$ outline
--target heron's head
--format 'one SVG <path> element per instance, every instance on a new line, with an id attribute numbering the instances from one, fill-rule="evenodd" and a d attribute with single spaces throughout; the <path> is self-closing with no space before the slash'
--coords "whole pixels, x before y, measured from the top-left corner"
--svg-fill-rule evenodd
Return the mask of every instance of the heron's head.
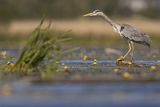
<path id="1" fill-rule="evenodd" d="M 99 10 L 96 10 L 92 12 L 84 15 L 82 16 L 100 16 L 104 14 L 103 12 Z"/>

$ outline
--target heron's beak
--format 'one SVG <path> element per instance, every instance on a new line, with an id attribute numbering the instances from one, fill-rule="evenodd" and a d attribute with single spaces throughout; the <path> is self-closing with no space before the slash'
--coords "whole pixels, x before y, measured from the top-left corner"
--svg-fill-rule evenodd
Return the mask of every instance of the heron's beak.
<path id="1" fill-rule="evenodd" d="M 93 14 L 91 13 L 87 13 L 89 14 L 82 15 L 86 17 L 87 16 L 93 16 Z"/>

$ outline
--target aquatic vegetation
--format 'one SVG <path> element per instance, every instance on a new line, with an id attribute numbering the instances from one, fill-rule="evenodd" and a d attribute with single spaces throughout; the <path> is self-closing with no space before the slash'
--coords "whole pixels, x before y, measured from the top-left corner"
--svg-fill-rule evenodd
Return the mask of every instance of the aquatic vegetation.
<path id="1" fill-rule="evenodd" d="M 38 26 L 31 34 L 28 41 L 27 42 L 20 55 L 20 56 L 15 63 L 12 63 L 9 61 L 8 60 L 7 65 L 9 65 L 7 68 L 8 71 L 21 72 L 37 71 L 42 70 L 52 71 L 52 72 L 58 69 L 58 62 L 61 54 L 69 52 L 69 50 L 68 50 L 64 52 L 61 51 L 61 43 L 72 39 L 69 37 L 64 36 L 64 34 L 62 35 L 55 34 L 55 32 L 54 31 L 50 29 L 51 23 L 50 21 L 48 25 L 48 26 L 44 28 L 42 28 L 42 26 L 44 22 L 44 18 L 43 18 Z M 45 62 L 42 62 L 43 61 Z M 44 64 L 41 64 L 42 63 Z M 38 66 L 39 65 L 41 66 Z"/>
<path id="2" fill-rule="evenodd" d="M 106 59 L 112 57 L 114 53 L 114 59 L 119 54 L 116 54 L 115 50 L 111 49 L 108 50 L 108 54 L 102 55 L 106 48 L 102 49 L 96 48 L 90 49 L 78 48 L 64 49 L 63 43 L 67 41 L 73 39 L 67 36 L 66 37 L 67 32 L 60 34 L 51 29 L 51 22 L 49 22 L 47 27 L 43 27 L 44 19 L 42 19 L 40 23 L 31 34 L 19 57 L 16 59 L 12 56 L 6 51 L 2 51 L 0 54 L 0 58 L 3 60 L 0 64 L 1 73 L 13 75 L 11 74 L 20 74 L 20 76 L 25 75 L 29 76 L 40 77 L 40 79 L 49 80 L 66 80 L 66 76 L 68 80 L 77 79 L 83 81 L 93 80 L 116 81 L 125 80 L 129 81 L 150 79 L 151 80 L 157 79 L 158 80 L 160 79 L 160 75 L 155 71 L 159 71 L 159 66 L 153 63 L 153 65 L 149 65 L 141 63 L 138 63 L 130 61 L 120 61 L 116 64 L 114 61 L 110 62 L 111 59 Z M 77 50 L 77 52 L 73 52 Z M 79 61 L 78 63 L 75 61 Z M 67 63 L 64 62 L 69 62 Z"/>

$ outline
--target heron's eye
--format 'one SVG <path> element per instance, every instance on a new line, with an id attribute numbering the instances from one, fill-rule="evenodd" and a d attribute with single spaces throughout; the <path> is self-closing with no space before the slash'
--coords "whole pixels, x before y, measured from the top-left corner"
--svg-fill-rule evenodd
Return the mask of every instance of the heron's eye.
<path id="1" fill-rule="evenodd" d="M 121 26 L 120 31 L 121 33 L 123 31 L 124 27 L 125 26 Z"/>

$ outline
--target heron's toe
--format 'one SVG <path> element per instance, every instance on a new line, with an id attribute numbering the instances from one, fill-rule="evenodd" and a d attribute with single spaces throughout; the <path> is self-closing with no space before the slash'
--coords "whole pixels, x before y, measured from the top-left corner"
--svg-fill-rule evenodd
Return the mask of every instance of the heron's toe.
<path id="1" fill-rule="evenodd" d="M 123 61 L 124 61 L 124 56 L 120 56 L 116 61 L 118 62 Z"/>
<path id="2" fill-rule="evenodd" d="M 116 64 L 119 65 L 123 65 L 124 63 L 124 57 L 122 56 L 116 60 Z"/>

